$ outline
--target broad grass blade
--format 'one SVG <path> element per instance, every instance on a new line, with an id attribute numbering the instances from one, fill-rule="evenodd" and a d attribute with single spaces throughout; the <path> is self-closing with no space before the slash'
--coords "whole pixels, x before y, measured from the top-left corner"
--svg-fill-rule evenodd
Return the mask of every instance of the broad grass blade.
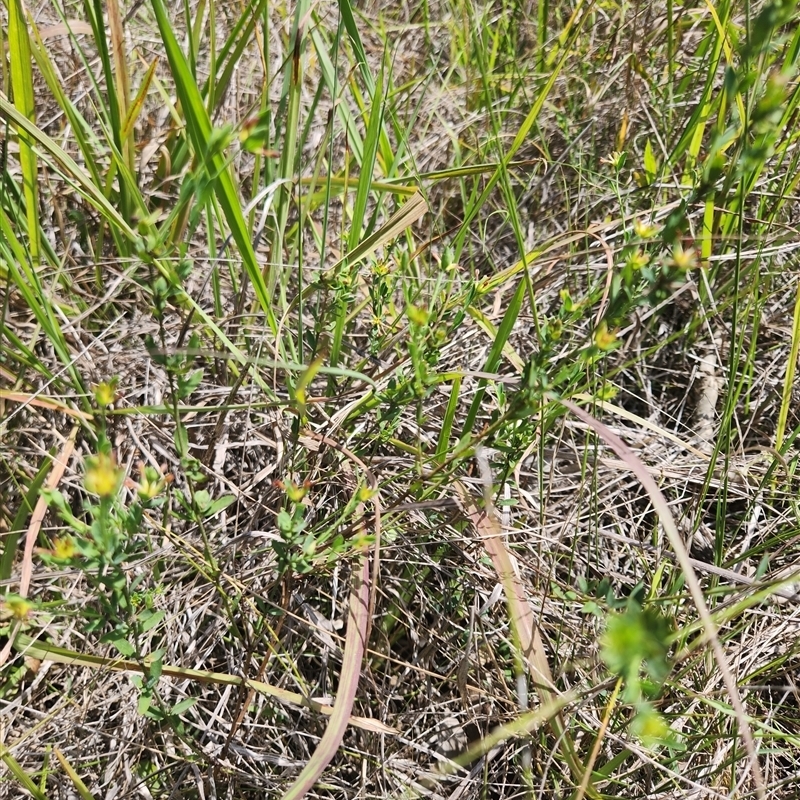
<path id="1" fill-rule="evenodd" d="M 364 258 L 382 246 L 393 240 L 409 227 L 421 218 L 428 210 L 427 202 L 418 190 L 405 204 L 398 209 L 386 223 L 356 246 L 353 250 L 331 267 L 331 271 L 335 271 L 339 267 L 346 262 L 352 265 Z"/>
<path id="2" fill-rule="evenodd" d="M 177 41 L 163 0 L 151 0 L 176 87 L 186 119 L 186 129 L 196 153 L 206 152 L 212 132 L 212 126 L 200 92 L 184 55 Z M 262 310 L 265 314 L 273 332 L 277 332 L 271 301 L 261 269 L 257 262 L 230 170 L 222 154 L 214 153 L 211 160 L 218 179 L 215 185 L 216 196 L 225 216 L 230 232 L 242 258 L 246 273 L 253 287 Z"/>
<path id="3" fill-rule="evenodd" d="M 34 93 L 31 65 L 31 53 L 29 35 L 21 0 L 11 0 L 8 4 L 8 42 L 10 61 L 11 85 L 13 89 L 15 107 L 21 116 L 32 123 L 35 118 Z M 28 129 L 17 122 L 20 146 L 20 160 L 26 209 L 28 237 L 28 246 L 30 258 L 34 265 L 38 264 L 40 256 L 40 232 L 38 214 L 38 172 L 36 155 L 33 149 L 33 140 Z"/>

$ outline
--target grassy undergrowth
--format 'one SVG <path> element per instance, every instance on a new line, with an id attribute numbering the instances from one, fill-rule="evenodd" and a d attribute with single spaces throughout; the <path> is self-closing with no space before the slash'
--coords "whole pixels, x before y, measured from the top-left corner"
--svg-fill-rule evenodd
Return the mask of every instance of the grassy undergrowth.
<path id="1" fill-rule="evenodd" d="M 800 743 L 800 705 L 796 691 L 800 538 L 797 496 L 800 303 L 797 262 L 800 19 L 794 2 L 547 3 L 434 0 L 419 3 L 148 1 L 24 4 L 6 0 L 0 115 L 4 124 L 0 228 L 0 797 L 376 797 L 574 798 L 795 797 Z"/>

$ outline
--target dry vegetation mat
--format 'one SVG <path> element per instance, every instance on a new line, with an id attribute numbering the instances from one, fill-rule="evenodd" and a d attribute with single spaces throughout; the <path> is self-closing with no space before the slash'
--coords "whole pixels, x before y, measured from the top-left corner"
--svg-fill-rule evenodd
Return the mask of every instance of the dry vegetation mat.
<path id="1" fill-rule="evenodd" d="M 418 2 L 219 0 L 7 0 L 2 8 L 0 239 L 0 798 L 503 798 L 571 799 L 796 798 L 800 779 L 798 413 L 800 198 L 800 15 L 793 2 L 422 0 Z"/>

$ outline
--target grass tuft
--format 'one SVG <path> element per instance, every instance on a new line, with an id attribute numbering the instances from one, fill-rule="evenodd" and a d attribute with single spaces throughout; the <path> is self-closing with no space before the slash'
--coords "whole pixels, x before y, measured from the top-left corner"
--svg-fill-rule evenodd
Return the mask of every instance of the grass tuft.
<path id="1" fill-rule="evenodd" d="M 798 483 L 800 292 L 796 270 L 800 26 L 795 2 L 630 4 L 436 0 L 419 3 L 113 2 L 45 0 L 33 11 L 13 0 L 4 6 L 0 207 L 0 797 L 367 797 L 557 798 L 791 797 L 797 769 Z"/>

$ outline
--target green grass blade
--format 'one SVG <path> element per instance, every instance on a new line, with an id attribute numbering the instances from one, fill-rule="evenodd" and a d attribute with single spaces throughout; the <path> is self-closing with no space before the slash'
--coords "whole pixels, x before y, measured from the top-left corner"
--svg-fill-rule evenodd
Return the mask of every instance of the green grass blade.
<path id="1" fill-rule="evenodd" d="M 38 273 L 28 264 L 23 247 L 16 239 L 13 227 L 4 210 L 0 207 L 0 230 L 15 256 L 10 260 L 8 267 L 12 281 L 24 298 L 54 349 L 70 377 L 74 390 L 80 396 L 85 410 L 89 411 L 89 404 L 82 377 L 77 368 L 50 301 L 40 282 Z"/>
<path id="2" fill-rule="evenodd" d="M 29 35 L 21 0 L 10 0 L 8 4 L 8 41 L 10 61 L 10 74 L 15 106 L 21 116 L 32 123 L 35 118 L 35 106 Z M 28 249 L 30 258 L 34 265 L 38 264 L 40 257 L 40 231 L 38 215 L 38 171 L 36 154 L 33 149 L 33 142 L 28 130 L 17 123 L 20 146 L 20 159 L 26 210 L 28 237 Z"/>
<path id="3" fill-rule="evenodd" d="M 79 114 L 71 100 L 64 93 L 62 82 L 56 72 L 46 48 L 39 34 L 38 30 L 35 26 L 32 30 L 33 38 L 33 54 L 39 69 L 60 108 L 64 111 L 71 125 L 88 171 L 94 184 L 100 187 L 101 179 L 97 164 L 97 154 L 91 145 L 86 132 L 91 130 L 84 118 Z"/>
<path id="4" fill-rule="evenodd" d="M 453 379 L 449 398 L 438 439 L 436 449 L 436 457 L 441 463 L 446 456 L 450 446 L 450 438 L 458 406 L 459 397 L 462 380 L 461 376 L 455 376 Z"/>
<path id="5" fill-rule="evenodd" d="M 375 91 L 364 143 L 364 152 L 354 202 L 348 242 L 348 250 L 354 249 L 360 239 L 372 181 L 378 149 L 379 138 L 383 120 L 384 100 L 382 96 L 382 77 L 379 78 Z"/>
<path id="6" fill-rule="evenodd" d="M 478 198 L 472 202 L 466 210 L 464 221 L 453 245 L 456 261 L 459 258 L 472 223 L 483 206 L 502 174 L 503 168 L 507 168 L 522 145 L 526 140 L 571 53 L 570 43 L 568 43 L 550 74 L 545 84 L 539 92 L 531 108 L 526 116 L 504 158 L 502 168 L 499 164 Z M 564 31 L 570 35 L 570 42 L 576 38 L 585 22 L 589 17 L 588 8 L 594 3 L 590 0 L 581 14 L 577 8 L 570 21 L 570 26 Z"/>
<path id="7" fill-rule="evenodd" d="M 196 153 L 200 154 L 207 151 L 213 128 L 201 95 L 187 62 L 174 34 L 170 20 L 162 0 L 151 0 L 175 82 L 176 88 L 186 120 L 187 131 Z M 223 155 L 215 152 L 211 158 L 214 171 L 218 176 L 215 191 L 232 236 L 242 258 L 246 273 L 253 286 L 259 303 L 273 332 L 277 333 L 277 324 L 274 317 L 271 301 L 263 275 L 255 255 L 229 166 L 225 163 Z"/>
<path id="8" fill-rule="evenodd" d="M 787 422 L 792 404 L 792 395 L 795 384 L 796 367 L 798 356 L 800 352 L 800 287 L 798 287 L 796 295 L 791 333 L 791 344 L 782 393 L 781 402 L 775 436 L 775 449 L 780 453 L 784 443 L 784 436 Z"/>
<path id="9" fill-rule="evenodd" d="M 318 59 L 323 81 L 331 96 L 335 100 L 339 100 L 340 87 L 334 66 L 328 54 L 328 46 L 320 28 L 315 26 L 309 33 Z M 347 141 L 357 163 L 363 163 L 363 140 L 349 105 L 344 102 L 335 102 L 336 113 L 347 134 Z"/>
<path id="10" fill-rule="evenodd" d="M 496 372 L 501 357 L 509 336 L 518 317 L 526 292 L 526 281 L 520 281 L 506 310 L 482 370 L 488 373 Z M 487 385 L 486 379 L 481 379 L 480 385 L 470 406 L 462 430 L 461 437 L 462 441 L 474 433 L 473 428 L 477 417 L 482 407 Z"/>
<path id="11" fill-rule="evenodd" d="M 0 760 L 5 764 L 9 771 L 16 779 L 21 786 L 36 800 L 48 800 L 47 796 L 40 790 L 4 744 L 0 743 Z"/>
<path id="12" fill-rule="evenodd" d="M 372 73 L 349 0 L 337 0 L 342 20 L 355 54 L 358 68 L 370 99 L 373 104 L 380 95 L 380 91 L 376 85 Z M 383 160 L 385 172 L 388 176 L 393 173 L 394 159 L 388 135 L 382 123 L 379 134 L 379 151 Z"/>
<path id="13" fill-rule="evenodd" d="M 271 232 L 269 252 L 271 261 L 280 265 L 284 257 L 284 242 L 288 217 L 294 193 L 300 112 L 300 101 L 303 84 L 305 30 L 310 0 L 302 0 L 296 5 L 290 37 L 289 53 L 286 61 L 281 101 L 285 111 L 282 127 L 282 142 L 280 162 L 276 179 L 278 183 L 274 227 Z M 270 275 L 269 288 L 272 294 L 280 276 L 281 293 L 285 305 L 285 286 L 288 276 L 285 270 L 280 269 Z"/>

